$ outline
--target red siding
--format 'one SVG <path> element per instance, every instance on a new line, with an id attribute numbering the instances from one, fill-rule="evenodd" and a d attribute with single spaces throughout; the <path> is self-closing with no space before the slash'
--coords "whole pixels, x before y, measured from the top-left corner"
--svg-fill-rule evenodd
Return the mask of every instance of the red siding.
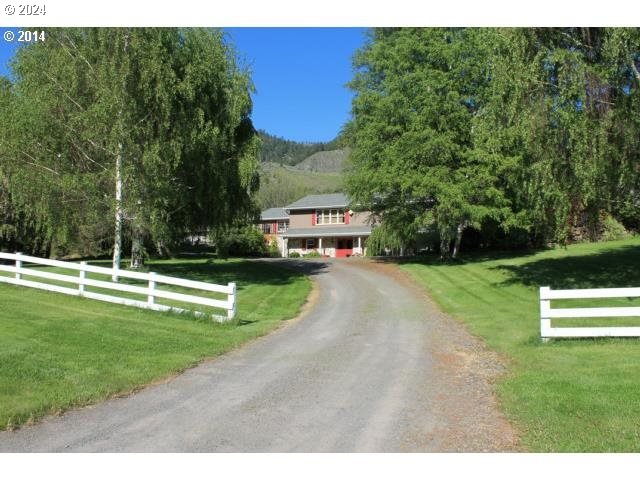
<path id="1" fill-rule="evenodd" d="M 347 209 L 344 213 L 345 225 L 348 225 L 349 223 L 350 217 L 349 212 Z"/>
<path id="2" fill-rule="evenodd" d="M 314 226 L 316 225 L 316 214 L 317 213 L 313 212 L 311 214 L 311 225 Z"/>

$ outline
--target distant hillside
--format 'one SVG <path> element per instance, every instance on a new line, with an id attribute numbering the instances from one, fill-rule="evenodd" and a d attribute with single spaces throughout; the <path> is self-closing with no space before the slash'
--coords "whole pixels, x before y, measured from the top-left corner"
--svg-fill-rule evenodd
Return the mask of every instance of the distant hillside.
<path id="1" fill-rule="evenodd" d="M 295 166 L 296 169 L 313 172 L 325 172 L 338 173 L 342 172 L 344 164 L 350 152 L 349 148 L 324 151 L 317 152 L 306 158 Z"/>
<path id="2" fill-rule="evenodd" d="M 256 201 L 261 209 L 284 206 L 310 194 L 331 193 L 342 191 L 343 187 L 342 169 L 350 150 L 341 146 L 342 142 L 339 137 L 328 143 L 302 143 L 283 139 L 259 130 L 259 134 L 262 140 L 261 155 L 260 189 L 256 195 Z"/>
<path id="3" fill-rule="evenodd" d="M 330 173 L 307 171 L 301 170 L 295 167 L 279 165 L 274 163 L 266 163 L 261 165 L 260 188 L 256 196 L 256 200 L 261 209 L 273 207 L 282 207 L 299 199 L 309 194 L 330 193 L 342 191 L 342 175 L 338 173 Z"/>
<path id="4" fill-rule="evenodd" d="M 257 130 L 262 142 L 260 157 L 261 163 L 276 163 L 286 165 L 296 165 L 314 153 L 338 148 L 337 140 L 325 143 L 306 143 L 296 142 L 272 135 L 262 130 Z"/>

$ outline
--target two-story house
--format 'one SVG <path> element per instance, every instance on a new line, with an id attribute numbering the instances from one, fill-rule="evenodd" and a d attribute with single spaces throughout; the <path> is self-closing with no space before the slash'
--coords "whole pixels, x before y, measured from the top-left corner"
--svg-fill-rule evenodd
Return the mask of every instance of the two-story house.
<path id="1" fill-rule="evenodd" d="M 349 202 L 348 197 L 340 192 L 335 194 L 309 195 L 281 209 L 269 209 L 261 214 L 263 233 L 267 234 L 264 225 L 278 220 L 283 222 L 284 214 L 288 215 L 288 225 L 285 231 L 276 233 L 283 256 L 288 257 L 293 251 L 303 255 L 314 251 L 323 256 L 336 257 L 344 257 L 366 254 L 366 241 L 371 233 L 370 212 L 354 212 L 348 208 Z"/>

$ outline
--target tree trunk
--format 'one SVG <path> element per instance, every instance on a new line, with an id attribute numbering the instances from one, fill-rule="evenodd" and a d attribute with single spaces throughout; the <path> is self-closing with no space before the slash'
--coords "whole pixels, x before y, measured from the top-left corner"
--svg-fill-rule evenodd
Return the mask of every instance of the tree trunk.
<path id="1" fill-rule="evenodd" d="M 171 256 L 171 251 L 167 248 L 163 240 L 159 240 L 155 242 L 157 252 L 161 257 L 168 258 Z M 200 241 L 198 236 L 195 245 L 198 246 Z"/>
<path id="2" fill-rule="evenodd" d="M 141 229 L 134 225 L 132 233 L 132 242 L 131 259 L 130 268 L 135 269 L 142 267 L 144 264 L 144 243 L 142 234 Z"/>
<path id="3" fill-rule="evenodd" d="M 119 128 L 119 132 L 121 142 L 118 145 L 118 151 L 116 159 L 116 189 L 115 198 L 116 202 L 114 246 L 113 263 L 114 274 L 111 276 L 114 282 L 118 281 L 117 271 L 120 267 L 122 248 L 122 227 L 124 215 L 122 204 L 122 190 L 123 188 L 122 173 L 123 147 L 122 138 L 124 134 L 122 122 L 122 104 L 117 116 L 117 124 Z M 128 46 L 128 34 L 125 34 L 123 51 L 126 56 Z M 126 87 L 125 80 L 123 77 L 122 90 L 122 100 L 123 102 L 125 89 Z"/>
<path id="4" fill-rule="evenodd" d="M 454 244 L 454 246 L 452 254 L 452 258 L 456 258 L 458 253 L 459 253 L 462 235 L 465 225 L 464 223 L 460 223 L 457 228 L 456 232 L 456 236 Z"/>
<path id="5" fill-rule="evenodd" d="M 450 257 L 450 239 L 448 235 L 445 235 L 441 233 L 440 238 L 440 258 L 442 259 L 446 259 Z"/>
<path id="6" fill-rule="evenodd" d="M 115 196 L 116 202 L 115 225 L 113 264 L 114 273 L 111 279 L 115 282 L 118 281 L 117 271 L 120 267 L 122 247 L 122 226 L 123 220 L 122 197 L 122 145 L 118 144 L 119 151 L 116 160 L 116 192 Z"/>

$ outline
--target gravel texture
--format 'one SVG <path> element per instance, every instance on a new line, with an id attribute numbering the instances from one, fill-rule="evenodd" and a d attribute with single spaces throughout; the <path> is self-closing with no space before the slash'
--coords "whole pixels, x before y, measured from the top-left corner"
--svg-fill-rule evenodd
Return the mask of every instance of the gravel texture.
<path id="1" fill-rule="evenodd" d="M 394 266 L 356 258 L 330 261 L 310 261 L 276 260 L 287 267 L 304 269 L 318 285 L 311 308 L 276 331 L 223 356 L 207 361 L 164 383 L 153 385 L 125 398 L 115 398 L 95 406 L 76 410 L 12 432 L 0 432 L 0 451 L 89 452 L 452 452 L 517 451 L 517 436 L 498 409 L 491 382 L 505 369 L 499 358 L 468 333 L 460 324 L 440 312 L 425 293 Z"/>

